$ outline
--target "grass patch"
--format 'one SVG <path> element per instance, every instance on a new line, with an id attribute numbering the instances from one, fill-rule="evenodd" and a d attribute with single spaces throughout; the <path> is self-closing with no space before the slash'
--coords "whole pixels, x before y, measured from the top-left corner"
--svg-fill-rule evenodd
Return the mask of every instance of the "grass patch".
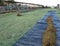
<path id="1" fill-rule="evenodd" d="M 55 10 L 57 11 L 57 15 L 60 20 L 60 9 Z"/>
<path id="2" fill-rule="evenodd" d="M 24 15 L 19 17 L 15 15 L 18 13 L 12 13 L 0 14 L 0 46 L 12 46 L 19 38 L 23 36 L 23 34 L 24 34 L 37 22 L 40 18 L 41 20 L 41 16 L 42 18 L 46 12 L 47 13 L 48 10 L 52 10 L 50 9 L 39 9 L 34 11 L 23 13 L 20 14 Z"/>

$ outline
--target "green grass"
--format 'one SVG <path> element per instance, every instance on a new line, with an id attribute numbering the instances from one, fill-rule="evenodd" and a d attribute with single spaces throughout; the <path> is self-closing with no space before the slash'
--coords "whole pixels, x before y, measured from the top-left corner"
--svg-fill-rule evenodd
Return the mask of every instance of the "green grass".
<path id="1" fill-rule="evenodd" d="M 12 13 L 0 14 L 0 46 L 11 46 L 21 37 L 32 27 L 33 27 L 33 26 L 37 21 L 43 17 L 45 13 L 47 13 L 48 10 L 52 10 L 50 9 L 40 9 L 30 12 L 22 13 L 21 12 L 22 16 L 16 16 L 17 13 Z"/>
<path id="2" fill-rule="evenodd" d="M 60 9 L 55 10 L 57 11 L 57 15 L 60 20 Z"/>

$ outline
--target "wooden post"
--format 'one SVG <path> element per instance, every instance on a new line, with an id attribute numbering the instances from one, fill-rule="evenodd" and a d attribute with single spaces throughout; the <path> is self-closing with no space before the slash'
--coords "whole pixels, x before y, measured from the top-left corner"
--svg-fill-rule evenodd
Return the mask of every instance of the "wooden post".
<path id="1" fill-rule="evenodd" d="M 16 5 L 17 7 L 17 16 L 23 16 L 20 14 L 20 10 L 18 5 Z"/>

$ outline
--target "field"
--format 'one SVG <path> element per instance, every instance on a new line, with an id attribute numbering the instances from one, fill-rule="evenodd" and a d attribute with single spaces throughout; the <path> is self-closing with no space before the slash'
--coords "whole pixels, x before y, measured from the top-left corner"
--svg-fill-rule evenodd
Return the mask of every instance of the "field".
<path id="1" fill-rule="evenodd" d="M 36 22 L 44 16 L 47 12 L 48 11 L 53 9 L 39 9 L 34 11 L 22 13 L 21 12 L 22 16 L 16 16 L 17 13 L 15 12 L 16 13 L 12 13 L 0 14 L 0 46 L 11 46 L 21 37 L 32 27 L 35 26 L 33 25 L 37 23 Z M 59 16 L 60 18 L 60 15 L 58 15 Z M 58 10 L 57 9 L 57 11 L 58 11 Z"/>
<path id="2" fill-rule="evenodd" d="M 57 11 L 58 18 L 60 19 L 60 9 L 55 10 Z"/>

